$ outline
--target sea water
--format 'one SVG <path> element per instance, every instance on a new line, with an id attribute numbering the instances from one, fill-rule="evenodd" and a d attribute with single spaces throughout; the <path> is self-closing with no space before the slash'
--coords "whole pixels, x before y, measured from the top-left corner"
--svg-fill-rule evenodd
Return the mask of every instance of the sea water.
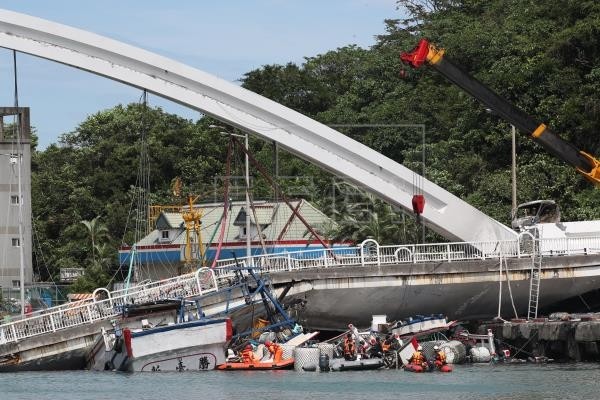
<path id="1" fill-rule="evenodd" d="M 185 400 L 190 399 L 223 400 L 253 400 L 257 399 L 280 400 L 292 399 L 296 400 L 411 399 L 479 400 L 486 399 L 600 399 L 600 365 L 595 363 L 506 365 L 480 364 L 456 366 L 452 373 L 411 373 L 398 370 L 357 371 L 320 373 L 316 372 L 272 371 L 225 371 L 166 373 L 136 373 L 132 374 L 109 372 L 29 372 L 0 374 L 0 400 L 71 400 L 104 399 L 133 400 Z"/>

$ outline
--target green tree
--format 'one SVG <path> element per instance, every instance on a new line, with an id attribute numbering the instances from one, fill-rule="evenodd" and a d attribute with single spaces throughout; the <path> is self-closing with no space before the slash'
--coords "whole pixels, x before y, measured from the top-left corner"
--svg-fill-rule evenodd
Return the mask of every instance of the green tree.
<path id="1" fill-rule="evenodd" d="M 105 245 L 107 244 L 103 242 L 109 239 L 109 234 L 108 229 L 105 224 L 100 221 L 100 216 L 95 216 L 91 221 L 85 220 L 80 222 L 86 227 L 89 237 L 91 244 L 91 258 L 93 262 L 97 262 L 101 261 L 97 258 L 96 253 L 100 253 L 101 250 L 103 250 Z"/>

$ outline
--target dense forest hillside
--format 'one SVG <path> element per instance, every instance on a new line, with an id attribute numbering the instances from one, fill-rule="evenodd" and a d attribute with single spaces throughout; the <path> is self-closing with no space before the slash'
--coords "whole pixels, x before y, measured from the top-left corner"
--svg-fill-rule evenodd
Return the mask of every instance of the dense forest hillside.
<path id="1" fill-rule="evenodd" d="M 446 50 L 446 55 L 486 84 L 583 150 L 598 156 L 600 152 L 598 133 L 600 122 L 600 4 L 594 1 L 440 0 L 400 0 L 398 6 L 408 18 L 385 20 L 386 31 L 369 50 L 350 46 L 306 58 L 304 64 L 270 65 L 245 73 L 241 85 L 329 125 L 335 125 L 342 132 L 419 172 L 424 149 L 426 177 L 502 222 L 508 223 L 511 205 L 510 177 L 511 145 L 509 124 L 490 114 L 479 103 L 430 69 L 403 71 L 398 54 L 413 48 L 422 36 Z M 58 143 L 33 154 L 32 190 L 36 248 L 34 270 L 44 280 L 57 275 L 60 267 L 86 266 L 88 275 L 75 288 L 82 291 L 106 282 L 116 272 L 116 247 L 133 241 L 136 188 L 140 166 L 149 167 L 150 200 L 154 204 L 174 204 L 170 183 L 179 176 L 187 193 L 213 196 L 215 176 L 223 175 L 228 140 L 209 128 L 210 120 L 189 121 L 148 105 L 121 105 L 90 116 L 72 132 L 63 135 Z M 600 192 L 568 166 L 547 153 L 523 134 L 518 136 L 518 201 L 522 202 L 540 198 L 554 199 L 560 204 L 564 220 L 600 218 Z M 342 223 L 335 234 L 356 240 L 372 235 L 385 242 L 412 241 L 417 237 L 414 224 L 400 228 L 398 212 L 364 195 L 358 205 L 331 204 L 332 176 L 291 155 L 279 152 L 279 176 L 311 176 L 309 187 L 304 189 L 321 208 Z M 274 170 L 273 146 L 253 139 L 250 147 L 267 169 Z M 264 181 L 257 177 L 253 194 L 257 198 L 273 195 Z M 242 175 L 242 153 L 235 157 L 233 174 Z M 140 161 L 142 135 L 148 156 Z M 420 127 L 425 126 L 425 150 Z M 373 125 L 406 125 L 379 128 Z"/>

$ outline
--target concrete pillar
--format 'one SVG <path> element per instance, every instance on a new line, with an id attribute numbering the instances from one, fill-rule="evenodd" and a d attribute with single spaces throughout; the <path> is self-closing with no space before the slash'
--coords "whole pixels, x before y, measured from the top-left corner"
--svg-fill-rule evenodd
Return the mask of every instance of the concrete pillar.
<path id="1" fill-rule="evenodd" d="M 574 329 L 572 329 L 569 333 L 567 339 L 567 355 L 569 359 L 577 362 L 581 361 L 581 355 L 578 342 L 575 340 L 574 333 Z"/>

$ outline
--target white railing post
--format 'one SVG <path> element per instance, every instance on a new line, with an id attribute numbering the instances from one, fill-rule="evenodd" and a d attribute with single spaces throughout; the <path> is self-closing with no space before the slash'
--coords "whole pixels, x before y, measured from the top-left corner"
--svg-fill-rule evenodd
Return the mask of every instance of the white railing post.
<path id="1" fill-rule="evenodd" d="M 324 258 L 324 267 L 327 268 L 329 267 L 328 262 L 328 258 L 329 254 L 328 250 L 323 250 Z M 334 250 L 329 250 L 332 251 Z"/>
<path id="2" fill-rule="evenodd" d="M 292 271 L 292 266 L 291 255 L 289 252 L 287 255 L 288 269 L 288 271 Z"/>
<path id="3" fill-rule="evenodd" d="M 200 280 L 199 275 L 202 270 L 202 268 L 201 268 L 197 270 L 195 274 L 196 282 L 198 290 L 198 294 L 201 295 L 202 293 L 202 288 Z"/>
<path id="4" fill-rule="evenodd" d="M 364 249 L 362 245 L 360 247 L 360 257 L 361 265 L 363 268 L 365 264 L 364 259 Z"/>
<path id="5" fill-rule="evenodd" d="M 55 323 L 54 324 L 53 314 L 49 314 L 49 316 L 51 327 L 53 332 L 56 332 Z"/>
<path id="6" fill-rule="evenodd" d="M 450 244 L 446 245 L 447 255 L 448 262 L 451 262 L 450 246 L 451 245 L 448 245 Z"/>
<path id="7" fill-rule="evenodd" d="M 11 326 L 11 329 L 13 336 L 14 341 L 16 342 L 18 341 L 17 334 L 14 322 Z"/>
<path id="8" fill-rule="evenodd" d="M 215 272 L 214 274 L 214 270 L 210 270 L 212 278 L 213 278 L 214 290 L 217 291 L 219 290 L 218 282 Z"/>
<path id="9" fill-rule="evenodd" d="M 90 321 L 91 324 L 93 321 L 93 317 L 91 309 L 89 304 L 87 305 L 86 306 L 88 313 L 88 314 Z"/>

